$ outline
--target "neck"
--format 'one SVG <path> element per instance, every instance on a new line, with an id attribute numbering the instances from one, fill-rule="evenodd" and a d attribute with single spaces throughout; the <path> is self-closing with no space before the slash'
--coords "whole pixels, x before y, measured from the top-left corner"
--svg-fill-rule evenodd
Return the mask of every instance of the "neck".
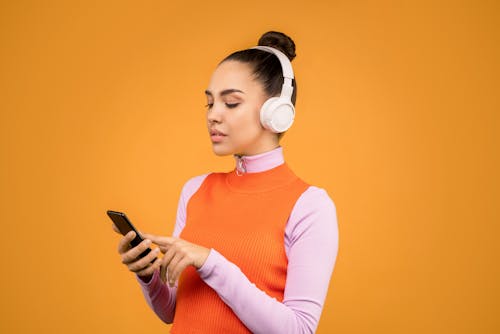
<path id="1" fill-rule="evenodd" d="M 233 154 L 234 155 L 239 157 L 248 156 L 253 156 L 262 154 L 273 150 L 279 147 L 280 146 L 278 142 L 268 145 L 262 146 L 256 149 L 248 151 L 240 152 Z"/>
<path id="2" fill-rule="evenodd" d="M 236 165 L 236 171 L 238 175 L 242 175 L 246 173 L 256 173 L 265 171 L 276 167 L 284 163 L 283 151 L 282 147 L 278 146 L 272 150 L 257 154 L 248 156 L 235 155 Z"/>

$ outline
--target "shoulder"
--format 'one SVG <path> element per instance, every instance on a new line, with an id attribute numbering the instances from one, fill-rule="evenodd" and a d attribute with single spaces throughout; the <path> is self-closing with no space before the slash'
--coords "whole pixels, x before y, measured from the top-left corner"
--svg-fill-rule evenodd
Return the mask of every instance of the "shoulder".
<path id="1" fill-rule="evenodd" d="M 294 207 L 293 212 L 299 218 L 305 218 L 311 216 L 316 216 L 324 218 L 328 218 L 336 221 L 336 206 L 333 200 L 329 195 L 325 189 L 315 186 L 309 186 L 301 195 L 297 201 Z"/>
<path id="2" fill-rule="evenodd" d="M 180 196 L 178 204 L 176 220 L 176 224 L 174 228 L 173 236 L 179 236 L 185 225 L 186 217 L 186 213 L 187 205 L 192 196 L 199 188 L 205 179 L 209 174 L 204 174 L 202 175 L 196 176 L 189 179 L 184 183 Z"/>
<path id="3" fill-rule="evenodd" d="M 192 177 L 185 182 L 182 189 L 181 193 L 181 197 L 187 201 L 199 188 L 203 182 L 210 173 L 205 173 L 207 174 L 204 174 Z"/>
<path id="4" fill-rule="evenodd" d="M 333 200 L 329 195 L 325 189 L 316 186 L 310 185 L 301 195 L 298 200 L 296 206 L 299 205 L 299 206 L 306 205 L 310 209 L 324 210 L 325 209 L 336 209 L 335 204 Z"/>
<path id="5" fill-rule="evenodd" d="M 286 229 L 286 234 L 289 240 L 288 241 L 292 243 L 305 234 L 314 233 L 324 234 L 334 236 L 338 233 L 336 205 L 325 189 L 314 186 L 309 186 L 301 195 L 295 204 L 290 216 Z"/>

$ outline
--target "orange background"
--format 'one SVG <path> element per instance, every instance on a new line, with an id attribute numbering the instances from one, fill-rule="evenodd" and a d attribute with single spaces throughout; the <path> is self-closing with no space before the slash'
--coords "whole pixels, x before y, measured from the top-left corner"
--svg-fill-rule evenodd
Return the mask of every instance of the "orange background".
<path id="1" fill-rule="evenodd" d="M 0 5 L 0 168 L 2 240 L 0 247 L 0 333 L 105 333 L 168 332 L 167 328 L 147 307 L 134 277 L 121 265 L 116 250 L 118 236 L 112 232 L 106 209 L 124 210 L 141 230 L 169 235 L 172 231 L 179 192 L 187 178 L 212 170 L 228 170 L 234 165 L 231 157 L 220 158 L 213 156 L 204 124 L 204 91 L 215 65 L 231 51 L 252 46 L 265 30 L 282 30 L 295 39 L 298 55 L 294 63 L 299 88 L 296 123 L 283 140 L 286 159 L 295 171 L 307 181 L 327 189 L 336 204 L 340 231 L 340 251 L 318 333 L 498 333 L 500 329 L 499 306 L 499 197 L 498 160 L 500 11 L 498 1 L 286 1 L 161 1 L 2 1 Z"/>

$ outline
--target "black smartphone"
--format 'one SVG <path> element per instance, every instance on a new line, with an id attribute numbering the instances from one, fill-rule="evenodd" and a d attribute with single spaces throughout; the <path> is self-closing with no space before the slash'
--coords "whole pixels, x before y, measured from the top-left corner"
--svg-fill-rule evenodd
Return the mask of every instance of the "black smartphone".
<path id="1" fill-rule="evenodd" d="M 107 213 L 108 215 L 117 227 L 122 235 L 126 235 L 129 231 L 134 231 L 136 234 L 135 238 L 130 242 L 131 247 L 135 247 L 140 244 L 143 240 L 140 234 L 137 230 L 133 225 L 125 214 L 126 213 L 116 211 L 108 210 Z M 148 248 L 138 256 L 141 258 L 147 255 L 151 250 L 151 248 Z M 151 262 L 154 262 L 155 258 L 154 260 Z"/>

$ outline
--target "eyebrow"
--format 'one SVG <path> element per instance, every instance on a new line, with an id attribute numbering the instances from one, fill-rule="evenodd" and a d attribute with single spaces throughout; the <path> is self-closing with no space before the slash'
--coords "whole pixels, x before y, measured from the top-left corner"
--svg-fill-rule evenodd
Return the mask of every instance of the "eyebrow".
<path id="1" fill-rule="evenodd" d="M 244 92 L 240 90 L 236 89 L 227 89 L 225 90 L 224 90 L 219 94 L 221 97 L 229 94 L 236 93 L 240 93 L 244 94 Z M 208 96 L 213 96 L 213 95 L 209 90 L 205 90 L 205 94 Z"/>

